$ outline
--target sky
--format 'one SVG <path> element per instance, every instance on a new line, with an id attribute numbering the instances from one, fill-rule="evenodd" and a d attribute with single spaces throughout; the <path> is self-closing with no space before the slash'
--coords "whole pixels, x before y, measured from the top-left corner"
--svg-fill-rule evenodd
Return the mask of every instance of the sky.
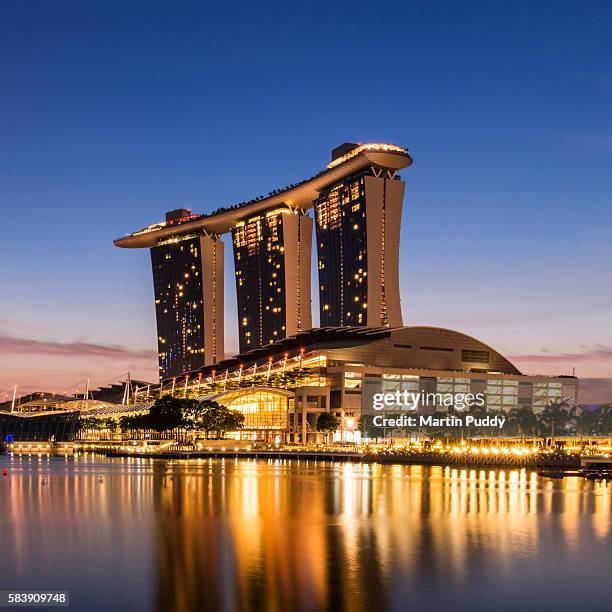
<path id="1" fill-rule="evenodd" d="M 92 385 L 106 384 L 126 374 L 154 381 L 156 374 L 156 334 L 149 252 L 114 248 L 113 239 L 164 218 L 164 212 L 181 206 L 203 213 L 296 182 L 325 168 L 332 148 L 344 142 L 392 142 L 409 148 L 415 164 L 401 173 L 407 184 L 401 238 L 400 280 L 404 324 L 442 326 L 473 335 L 508 356 L 524 372 L 612 378 L 612 5 L 608 2 L 404 2 L 385 6 L 356 1 L 347 3 L 57 2 L 3 3 L 0 12 L 0 204 L 2 212 L 0 251 L 0 401 L 18 384 L 21 390 L 75 391 L 90 377 Z M 226 243 L 226 355 L 237 350 L 237 326 L 231 245 Z"/>

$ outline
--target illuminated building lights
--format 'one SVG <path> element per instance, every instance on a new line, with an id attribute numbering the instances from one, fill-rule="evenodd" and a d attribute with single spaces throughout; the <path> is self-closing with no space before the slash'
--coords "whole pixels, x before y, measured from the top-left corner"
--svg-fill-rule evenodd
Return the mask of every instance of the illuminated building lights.
<path id="1" fill-rule="evenodd" d="M 331 169 L 355 157 L 365 151 L 375 151 L 392 152 L 407 153 L 407 150 L 397 145 L 381 143 L 369 143 L 365 144 L 361 144 L 344 155 L 327 164 L 327 168 Z"/>
<path id="2" fill-rule="evenodd" d="M 317 231 L 319 283 L 322 325 L 400 325 L 399 290 L 390 293 L 389 271 L 396 275 L 395 255 L 400 239 L 392 233 L 399 225 L 401 217 L 387 218 L 389 203 L 401 211 L 400 179 L 396 171 L 413 163 L 405 148 L 385 143 L 370 143 L 354 145 L 348 143 L 334 150 L 331 156 L 344 152 L 313 177 L 260 197 L 202 215 L 183 209 L 169 211 L 164 222 L 152 224 L 130 236 L 114 241 L 118 246 L 151 248 L 151 253 L 160 252 L 153 278 L 164 276 L 164 282 L 155 283 L 156 311 L 164 346 L 160 352 L 160 371 L 164 377 L 201 363 L 214 363 L 223 358 L 223 264 L 219 235 L 231 231 L 235 258 L 235 276 L 238 298 L 240 350 L 252 349 L 311 327 L 310 270 L 312 222 L 305 211 L 313 207 Z M 341 169 L 337 167 L 349 160 L 355 160 Z M 208 241 L 219 244 L 213 249 Z"/>
<path id="3" fill-rule="evenodd" d="M 300 269 L 302 257 L 310 255 L 310 249 L 301 247 L 302 235 L 309 241 L 312 231 L 303 229 L 312 222 L 303 213 L 295 214 L 287 207 L 266 212 L 265 216 L 257 215 L 232 229 L 239 319 L 241 323 L 239 330 L 240 351 L 259 347 L 285 335 L 288 327 L 294 334 L 299 328 L 303 320 L 310 321 L 310 312 L 306 317 L 301 311 L 302 292 L 309 290 L 300 287 Z M 289 243 L 291 248 L 288 254 L 286 248 Z"/>

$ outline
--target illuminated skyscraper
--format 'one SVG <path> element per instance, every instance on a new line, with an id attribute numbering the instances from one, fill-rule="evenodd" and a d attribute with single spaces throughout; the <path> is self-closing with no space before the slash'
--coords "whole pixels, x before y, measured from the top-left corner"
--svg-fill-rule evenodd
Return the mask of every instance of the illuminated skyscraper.
<path id="1" fill-rule="evenodd" d="M 312 219 L 302 211 L 282 208 L 246 219 L 232 229 L 238 306 L 239 334 L 240 351 L 246 351 L 311 328 L 310 263 L 311 259 Z"/>
<path id="2" fill-rule="evenodd" d="M 224 358 L 223 339 L 223 243 L 214 237 L 197 235 L 166 240 L 151 249 L 157 324 L 160 379 L 169 378 L 206 365 L 214 364 Z"/>
<path id="3" fill-rule="evenodd" d="M 307 211 L 314 207 L 317 232 L 318 280 L 322 326 L 398 326 L 402 324 L 400 305 L 398 264 L 400 227 L 404 186 L 396 172 L 411 165 L 412 159 L 405 148 L 387 143 L 345 144 L 334 150 L 327 167 L 309 178 L 244 202 L 222 207 L 204 215 L 181 209 L 167 214 L 165 222 L 156 223 L 115 240 L 115 245 L 126 248 L 150 248 L 152 257 L 158 327 L 160 375 L 165 380 L 183 372 L 193 372 L 203 365 L 215 364 L 223 359 L 223 245 L 218 238 L 231 230 L 233 239 L 238 307 L 239 351 L 244 352 L 309 329 L 312 325 L 310 280 L 312 223 Z"/>
<path id="4" fill-rule="evenodd" d="M 324 190 L 314 202 L 318 257 L 320 312 L 321 326 L 402 326 L 399 289 L 399 236 L 405 183 L 393 171 L 374 167 L 346 177 Z"/>

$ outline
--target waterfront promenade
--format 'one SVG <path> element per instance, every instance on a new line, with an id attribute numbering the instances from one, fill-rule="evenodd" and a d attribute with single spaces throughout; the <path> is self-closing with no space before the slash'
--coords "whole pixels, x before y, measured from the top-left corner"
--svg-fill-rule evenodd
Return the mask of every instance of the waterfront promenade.
<path id="1" fill-rule="evenodd" d="M 110 450 L 102 452 L 108 457 L 131 457 L 169 459 L 212 459 L 223 458 L 304 460 L 373 463 L 385 463 L 427 465 L 444 465 L 497 467 L 580 468 L 580 456 L 565 454 L 530 453 L 526 454 L 461 453 L 419 452 L 368 452 L 300 450 L 229 450 L 178 450 L 150 451 Z"/>
<path id="2" fill-rule="evenodd" d="M 79 441 L 58 443 L 44 442 L 25 442 L 8 444 L 8 452 L 16 455 L 63 456 L 95 454 L 113 458 L 152 458 L 169 460 L 214 459 L 222 458 L 235 459 L 305 460 L 362 463 L 369 463 L 498 467 L 523 467 L 574 470 L 581 466 L 581 460 L 601 457 L 605 461 L 612 461 L 612 448 L 610 439 L 573 440 L 556 438 L 547 440 L 529 439 L 508 439 L 503 442 L 491 439 L 469 439 L 445 444 L 440 441 L 431 443 L 393 444 L 329 444 L 301 446 L 297 445 L 264 445 L 244 441 L 226 440 L 200 440 L 196 443 L 185 443 L 170 439 L 160 440 L 117 440 Z"/>

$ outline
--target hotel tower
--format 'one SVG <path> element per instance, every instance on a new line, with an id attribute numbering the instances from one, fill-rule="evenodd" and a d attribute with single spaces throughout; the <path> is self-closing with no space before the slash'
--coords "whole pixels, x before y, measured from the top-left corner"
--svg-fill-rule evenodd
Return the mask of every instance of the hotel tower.
<path id="1" fill-rule="evenodd" d="M 224 298 L 223 289 L 224 257 L 223 242 L 215 237 L 202 234 L 175 237 L 162 241 L 150 249 L 151 256 L 157 325 L 160 379 L 170 378 L 205 365 L 215 364 L 224 358 Z M 189 216 L 189 211 L 181 209 L 167 213 L 166 220 L 171 221 Z"/>
<path id="2" fill-rule="evenodd" d="M 237 293 L 239 344 L 241 353 L 268 344 L 277 340 L 312 328 L 311 313 L 310 272 L 311 260 L 312 220 L 303 210 L 282 208 L 241 221 L 232 229 Z"/>
<path id="3" fill-rule="evenodd" d="M 398 178 L 395 170 L 371 167 L 345 177 L 322 192 L 314 202 L 318 258 L 320 313 L 321 326 L 402 326 L 402 318 L 400 305 L 398 265 L 399 259 L 399 236 L 405 183 Z M 354 145 L 344 145 L 333 151 L 332 163 L 339 158 Z"/>
<path id="4" fill-rule="evenodd" d="M 240 353 L 255 350 L 272 342 L 307 331 L 312 327 L 311 302 L 311 262 L 313 223 L 308 210 L 314 209 L 316 239 L 320 317 L 320 326 L 354 326 L 385 327 L 402 325 L 399 290 L 399 237 L 405 184 L 397 173 L 413 162 L 405 148 L 381 143 L 360 144 L 346 143 L 333 150 L 332 159 L 325 169 L 312 177 L 245 202 L 220 208 L 210 214 L 193 214 L 185 208 L 169 212 L 164 222 L 154 224 L 114 241 L 118 247 L 151 249 L 158 336 L 160 380 L 170 379 L 205 366 L 216 364 L 224 359 L 223 248 L 221 236 L 231 232 L 234 254 Z"/>

